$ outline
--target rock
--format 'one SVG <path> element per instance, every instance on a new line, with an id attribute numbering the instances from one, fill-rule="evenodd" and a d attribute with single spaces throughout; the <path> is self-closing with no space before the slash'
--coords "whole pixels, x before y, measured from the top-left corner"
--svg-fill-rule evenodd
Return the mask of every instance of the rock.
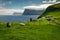
<path id="1" fill-rule="evenodd" d="M 32 20 L 33 22 L 37 22 L 37 20 Z"/>
<path id="2" fill-rule="evenodd" d="M 46 17 L 45 17 L 48 21 L 52 20 L 52 16 L 48 16 Z"/>
<path id="3" fill-rule="evenodd" d="M 44 18 L 46 17 L 41 17 Z"/>
<path id="4" fill-rule="evenodd" d="M 27 24 L 23 23 L 19 23 L 20 26 L 25 26 Z"/>

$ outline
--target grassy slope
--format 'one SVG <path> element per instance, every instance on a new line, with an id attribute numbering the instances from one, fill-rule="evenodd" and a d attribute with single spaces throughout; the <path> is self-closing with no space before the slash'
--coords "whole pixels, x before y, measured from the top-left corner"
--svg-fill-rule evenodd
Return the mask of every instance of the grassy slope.
<path id="1" fill-rule="evenodd" d="M 10 28 L 6 27 L 6 24 L 5 26 L 6 23 L 0 23 L 1 24 L 0 27 L 0 40 L 60 40 L 60 24 L 57 24 L 51 21 L 48 21 L 44 18 L 40 18 L 42 19 L 38 19 L 38 22 L 25 22 L 26 26 L 22 27 L 21 25 L 20 27 L 18 22 L 12 23 L 12 26 Z M 46 12 L 48 13 L 44 16 L 51 15 L 55 18 L 60 18 L 60 11 L 54 11 L 52 12 Z M 60 20 L 60 19 L 58 20 L 59 22 Z"/>

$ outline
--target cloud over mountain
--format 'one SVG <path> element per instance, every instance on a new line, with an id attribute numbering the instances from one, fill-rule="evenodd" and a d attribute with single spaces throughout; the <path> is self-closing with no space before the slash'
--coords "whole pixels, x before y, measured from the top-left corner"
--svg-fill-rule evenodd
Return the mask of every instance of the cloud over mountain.
<path id="1" fill-rule="evenodd" d="M 47 9 L 45 8 L 49 6 L 53 4 L 41 4 L 43 5 L 35 6 L 26 6 L 23 8 L 30 9 L 40 10 Z"/>

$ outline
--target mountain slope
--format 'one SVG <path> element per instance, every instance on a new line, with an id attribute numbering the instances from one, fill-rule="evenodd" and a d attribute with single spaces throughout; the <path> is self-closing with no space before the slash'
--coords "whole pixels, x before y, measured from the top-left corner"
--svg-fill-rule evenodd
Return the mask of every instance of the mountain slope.
<path id="1" fill-rule="evenodd" d="M 60 3 L 53 5 L 48 7 L 45 12 L 50 12 L 58 10 L 60 10 Z"/>
<path id="2" fill-rule="evenodd" d="M 48 6 L 53 5 L 51 4 L 42 4 L 39 6 L 30 6 L 26 7 L 24 12 L 23 15 L 42 15 L 45 11 Z"/>
<path id="3" fill-rule="evenodd" d="M 48 7 L 45 12 L 44 12 L 42 16 L 47 15 L 48 14 L 50 14 L 53 15 L 51 14 L 55 15 L 55 13 L 60 14 L 59 12 L 60 10 L 60 3 L 53 5 Z M 41 16 L 37 17 L 40 18 Z M 53 12 L 54 12 L 54 13 L 53 14 Z"/>

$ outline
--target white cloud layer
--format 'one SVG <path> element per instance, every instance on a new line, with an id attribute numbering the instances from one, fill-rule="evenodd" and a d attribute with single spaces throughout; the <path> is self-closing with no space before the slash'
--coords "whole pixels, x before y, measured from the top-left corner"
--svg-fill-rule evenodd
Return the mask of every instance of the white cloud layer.
<path id="1" fill-rule="evenodd" d="M 37 10 L 43 10 L 47 8 L 49 6 L 53 4 L 41 4 L 43 5 L 35 6 L 25 6 L 24 8 L 28 9 Z"/>
<path id="2" fill-rule="evenodd" d="M 6 3 L 0 3 L 0 9 L 2 9 L 5 4 Z"/>
<path id="3" fill-rule="evenodd" d="M 60 1 L 59 2 L 56 2 L 56 0 L 52 0 L 53 3 L 51 3 L 49 4 L 49 3 L 47 3 L 47 1 L 43 1 L 43 3 L 45 3 L 46 2 L 46 4 L 44 4 L 37 6 L 34 5 L 34 6 L 25 6 L 24 9 L 32 9 L 32 10 L 45 10 L 49 6 L 60 3 Z M 51 1 L 51 0 L 48 0 Z M 54 3 L 55 2 L 55 3 Z"/>
<path id="4" fill-rule="evenodd" d="M 23 10 L 17 9 L 0 9 L 0 15 L 11 15 L 15 12 L 18 12 L 23 13 Z"/>
<path id="5" fill-rule="evenodd" d="M 0 15 L 11 15 L 15 12 L 18 12 L 23 13 L 24 10 L 18 9 L 7 9 L 3 7 L 7 4 L 5 3 L 1 3 L 0 1 Z M 6 3 L 12 4 L 12 2 L 10 1 Z"/>
<path id="6" fill-rule="evenodd" d="M 46 1 L 46 0 L 42 2 L 44 3 L 54 3 L 58 0 L 50 0 Z"/>

